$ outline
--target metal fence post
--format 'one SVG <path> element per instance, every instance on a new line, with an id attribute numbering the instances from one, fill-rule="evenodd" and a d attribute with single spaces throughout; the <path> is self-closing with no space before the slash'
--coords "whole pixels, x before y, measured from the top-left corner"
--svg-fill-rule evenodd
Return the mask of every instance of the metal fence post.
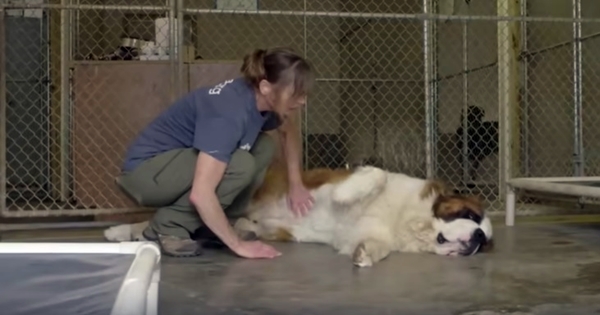
<path id="1" fill-rule="evenodd" d="M 574 152 L 573 156 L 574 176 L 580 177 L 584 175 L 584 152 L 582 134 L 582 79 L 582 44 L 581 40 L 582 30 L 581 22 L 573 22 L 573 86 L 574 108 Z M 575 19 L 581 19 L 581 0 L 572 0 L 573 18 Z"/>
<path id="2" fill-rule="evenodd" d="M 529 67 L 530 55 L 528 49 L 528 21 L 522 20 L 520 25 L 521 29 L 522 49 L 521 47 L 522 57 L 521 67 L 522 103 L 522 108 L 521 112 L 522 116 L 521 120 L 522 124 L 523 158 L 521 162 L 523 164 L 521 176 L 529 176 L 530 172 L 530 161 L 529 126 Z M 527 15 L 527 0 L 520 0 L 520 16 L 524 19 Z"/>
<path id="3" fill-rule="evenodd" d="M 71 92 L 70 79 L 71 41 L 71 10 L 65 8 L 71 4 L 69 0 L 61 0 L 62 9 L 60 14 L 61 18 L 61 57 L 60 64 L 61 68 L 60 72 L 61 80 L 61 92 L 60 97 L 61 101 L 60 118 L 60 165 L 61 173 L 60 180 L 61 186 L 60 191 L 61 199 L 63 202 L 69 199 L 70 183 L 70 171 L 71 165 L 70 152 L 71 140 L 70 142 L 71 110 L 71 100 L 70 96 Z"/>
<path id="4" fill-rule="evenodd" d="M 436 127 L 436 119 L 433 94 L 433 67 L 432 63 L 433 61 L 432 32 L 432 25 L 435 21 L 432 22 L 427 15 L 432 14 L 432 4 L 431 0 L 423 0 L 423 11 L 426 16 L 423 22 L 424 74 L 425 103 L 426 137 L 426 173 L 428 178 L 432 178 L 436 176 Z"/>
<path id="5" fill-rule="evenodd" d="M 461 123 L 462 127 L 462 141 L 461 154 L 462 158 L 463 180 L 466 185 L 471 180 L 470 173 L 470 162 L 468 158 L 469 153 L 468 150 L 468 131 L 469 117 L 468 113 L 469 101 L 469 95 L 468 91 L 469 85 L 469 81 L 468 76 L 469 70 L 468 41 L 468 21 L 462 21 L 463 26 L 462 29 L 462 44 L 463 66 L 462 78 L 463 80 L 463 106 L 462 110 L 463 114 Z"/>
<path id="6" fill-rule="evenodd" d="M 518 57 L 521 51 L 521 33 L 517 30 L 518 20 L 499 20 L 497 30 L 498 80 L 499 132 L 499 163 L 498 190 L 499 196 L 507 196 L 508 183 L 515 175 L 515 170 L 520 169 L 520 128 L 518 112 L 519 104 L 519 84 L 520 74 Z M 516 17 L 520 15 L 520 8 L 515 1 L 505 0 L 497 2 L 497 13 L 499 17 Z M 507 225 L 511 225 L 510 219 L 507 215 Z"/>
<path id="7" fill-rule="evenodd" d="M 184 0 L 176 0 L 176 14 L 177 18 L 176 29 L 177 30 L 176 37 L 177 64 L 177 72 L 178 80 L 176 89 L 178 98 L 187 92 L 188 89 L 183 86 L 186 81 L 184 77 L 186 72 L 185 69 L 184 57 L 185 53 L 184 23 Z"/>
<path id="8" fill-rule="evenodd" d="M 179 80 L 177 54 L 175 53 L 178 41 L 177 36 L 178 32 L 176 32 L 175 28 L 177 24 L 175 20 L 177 16 L 177 4 L 178 0 L 169 0 L 169 11 L 168 15 L 169 35 L 168 34 L 169 41 L 168 45 L 169 49 L 169 55 L 171 79 L 171 89 L 170 87 L 171 102 L 175 101 L 178 97 L 179 92 Z"/>
<path id="9" fill-rule="evenodd" d="M 0 0 L 0 215 L 6 211 L 7 187 L 6 160 L 6 112 L 7 114 L 6 105 L 6 73 L 5 69 L 6 64 L 5 55 L 5 20 L 4 1 Z"/>

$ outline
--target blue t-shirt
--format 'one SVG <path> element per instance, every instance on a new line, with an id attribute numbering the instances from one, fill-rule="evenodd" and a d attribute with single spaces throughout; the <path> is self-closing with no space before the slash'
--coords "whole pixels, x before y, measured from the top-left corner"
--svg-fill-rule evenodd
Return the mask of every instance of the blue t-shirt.
<path id="1" fill-rule="evenodd" d="M 221 161 L 228 163 L 234 151 L 239 148 L 248 151 L 252 148 L 260 132 L 277 128 L 281 123 L 276 114 L 272 112 L 258 112 L 254 88 L 242 78 L 238 78 L 225 81 L 214 86 L 200 88 L 189 93 L 177 101 L 146 127 L 128 148 L 122 170 L 131 171 L 142 162 L 159 154 L 173 149 L 188 148 L 193 148 L 206 153 Z"/>

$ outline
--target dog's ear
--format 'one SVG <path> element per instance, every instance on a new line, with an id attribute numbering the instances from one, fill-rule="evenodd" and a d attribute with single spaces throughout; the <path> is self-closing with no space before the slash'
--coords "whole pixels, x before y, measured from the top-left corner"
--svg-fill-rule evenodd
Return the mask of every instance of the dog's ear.
<path id="1" fill-rule="evenodd" d="M 475 207 L 478 209 L 474 209 L 472 210 L 477 210 L 483 212 L 483 203 L 482 198 L 478 195 L 473 194 L 465 196 L 465 199 Z"/>
<path id="2" fill-rule="evenodd" d="M 420 193 L 421 200 L 427 198 L 433 195 L 439 198 L 441 196 L 448 196 L 452 194 L 452 190 L 448 188 L 448 186 L 443 182 L 439 180 L 428 180 L 423 188 Z"/>

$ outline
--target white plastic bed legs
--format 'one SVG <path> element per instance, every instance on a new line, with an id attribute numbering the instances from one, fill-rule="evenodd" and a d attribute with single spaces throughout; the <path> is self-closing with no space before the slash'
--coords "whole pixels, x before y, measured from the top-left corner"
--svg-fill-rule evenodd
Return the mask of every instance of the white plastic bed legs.
<path id="1" fill-rule="evenodd" d="M 510 185 L 507 185 L 506 196 L 506 205 L 505 222 L 506 226 L 514 226 L 515 220 L 516 197 L 514 188 Z"/>

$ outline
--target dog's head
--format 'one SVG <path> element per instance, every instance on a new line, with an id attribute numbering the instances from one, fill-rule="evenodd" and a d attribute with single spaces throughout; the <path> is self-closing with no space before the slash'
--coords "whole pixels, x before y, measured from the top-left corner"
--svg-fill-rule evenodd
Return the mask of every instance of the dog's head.
<path id="1" fill-rule="evenodd" d="M 479 252 L 488 250 L 493 246 L 492 233 L 492 226 L 490 220 L 485 214 L 482 204 L 478 198 L 474 196 L 466 196 L 455 194 L 441 194 L 436 197 L 432 207 L 434 219 L 433 223 L 433 227 L 435 231 L 435 253 L 441 255 L 461 255 L 466 256 L 473 255 Z"/>

